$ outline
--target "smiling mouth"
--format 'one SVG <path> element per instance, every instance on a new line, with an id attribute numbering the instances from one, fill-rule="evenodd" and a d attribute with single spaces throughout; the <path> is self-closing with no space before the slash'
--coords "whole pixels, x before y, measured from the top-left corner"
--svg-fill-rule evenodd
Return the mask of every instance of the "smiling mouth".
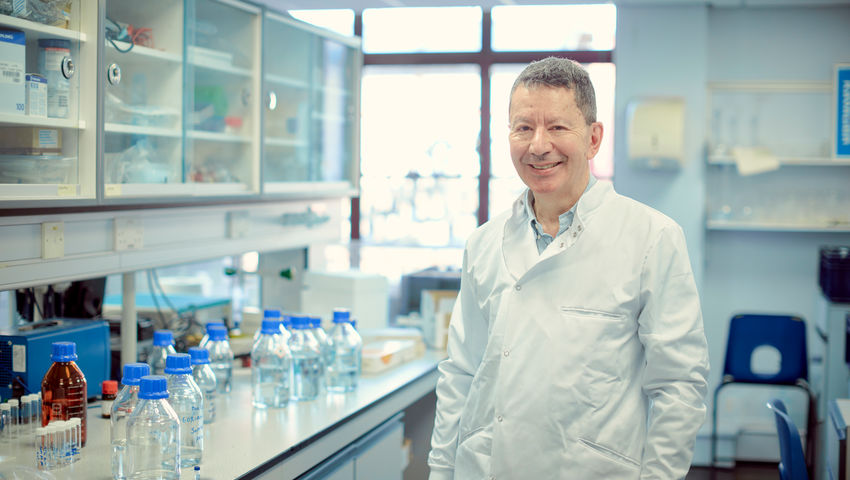
<path id="1" fill-rule="evenodd" d="M 536 165 L 530 164 L 529 166 L 534 169 L 537 170 L 547 170 L 555 167 L 556 166 L 561 164 L 561 162 L 557 162 L 555 163 L 548 164 L 542 165 Z"/>

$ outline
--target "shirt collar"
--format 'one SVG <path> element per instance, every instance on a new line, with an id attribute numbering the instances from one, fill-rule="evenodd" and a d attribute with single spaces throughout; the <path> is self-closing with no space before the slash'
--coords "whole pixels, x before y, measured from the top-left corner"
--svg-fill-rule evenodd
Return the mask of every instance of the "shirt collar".
<path id="1" fill-rule="evenodd" d="M 537 220 L 532 206 L 533 200 L 533 194 L 530 189 L 526 189 L 525 213 L 527 221 L 529 222 L 536 238 L 546 235 L 542 230 Z M 579 201 L 577 200 L 573 206 L 566 212 L 559 215 L 559 229 L 558 234 L 563 233 L 570 225 L 575 214 Z M 590 172 L 588 182 L 586 187 L 582 194 L 584 196 L 598 180 Z"/>

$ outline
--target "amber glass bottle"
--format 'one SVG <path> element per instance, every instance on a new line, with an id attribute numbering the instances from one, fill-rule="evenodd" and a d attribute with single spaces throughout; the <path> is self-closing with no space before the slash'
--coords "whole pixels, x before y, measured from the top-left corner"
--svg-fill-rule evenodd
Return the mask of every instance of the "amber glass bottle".
<path id="1" fill-rule="evenodd" d="M 53 342 L 51 360 L 54 362 L 45 375 L 41 383 L 42 399 L 42 426 L 46 426 L 50 422 L 54 420 L 68 420 L 72 418 L 81 418 L 81 445 L 85 446 L 86 442 L 87 420 L 87 385 L 86 380 L 82 372 L 75 362 L 77 358 L 75 342 Z"/>

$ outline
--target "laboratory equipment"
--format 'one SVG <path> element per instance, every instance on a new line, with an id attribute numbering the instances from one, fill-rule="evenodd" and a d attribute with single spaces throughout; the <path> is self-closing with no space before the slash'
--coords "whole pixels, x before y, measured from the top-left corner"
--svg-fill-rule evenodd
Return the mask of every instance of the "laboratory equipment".
<path id="1" fill-rule="evenodd" d="M 127 424 L 127 478 L 155 478 L 177 480 L 180 474 L 181 425 L 178 415 L 167 400 L 169 396 L 166 377 L 161 376 L 145 376 L 140 379 L 139 402 L 131 414 Z"/>
<path id="2" fill-rule="evenodd" d="M 322 354 L 323 368 L 323 372 L 325 372 L 330 364 L 331 356 L 332 355 L 329 337 L 321 325 L 321 317 L 310 317 L 310 331 L 316 339 L 319 344 Z M 323 374 L 321 381 L 324 385 L 325 379 Z"/>
<path id="3" fill-rule="evenodd" d="M 850 302 L 850 246 L 826 246 L 820 248 L 819 284 L 825 296 L 829 298 L 831 302 L 842 303 L 846 303 Z"/>
<path id="4" fill-rule="evenodd" d="M 20 418 L 20 412 L 19 401 L 16 399 L 11 399 L 7 402 L 10 407 L 10 427 L 11 437 L 13 440 L 17 439 L 20 435 L 20 428 L 19 424 Z"/>
<path id="5" fill-rule="evenodd" d="M 49 470 L 50 468 L 49 462 L 50 458 L 49 454 L 50 448 L 50 442 L 47 428 L 43 427 L 36 427 L 35 432 L 36 458 L 36 467 L 40 470 Z"/>
<path id="6" fill-rule="evenodd" d="M 168 355 L 177 353 L 174 347 L 174 342 L 173 333 L 169 330 L 158 330 L 154 332 L 153 341 L 154 346 L 148 361 L 151 367 L 152 375 L 163 375 L 166 365 L 166 359 Z"/>
<path id="7" fill-rule="evenodd" d="M 263 310 L 263 317 L 262 321 L 271 320 L 276 321 L 278 326 L 281 333 L 285 331 L 285 327 L 283 324 L 282 316 L 280 310 L 276 309 L 268 308 Z M 252 340 L 252 351 L 261 337 L 262 327 L 262 322 L 261 327 L 256 330 Z"/>
<path id="8" fill-rule="evenodd" d="M 209 351 L 203 348 L 197 347 L 191 347 L 189 351 L 192 367 L 192 376 L 196 383 L 202 391 L 204 398 L 204 424 L 208 424 L 213 422 L 215 418 L 216 377 L 209 364 Z"/>
<path id="9" fill-rule="evenodd" d="M 30 438 L 31 434 L 31 425 L 30 423 L 31 419 L 32 399 L 27 395 L 20 398 L 19 425 L 19 436 L 22 438 Z"/>
<path id="10" fill-rule="evenodd" d="M 206 324 L 205 329 L 205 333 L 200 342 L 198 346 L 202 348 L 206 348 L 210 338 L 210 330 L 217 328 L 226 328 L 225 323 L 218 321 L 214 321 Z"/>
<path id="11" fill-rule="evenodd" d="M 0 440 L 4 443 L 11 443 L 11 407 L 8 403 L 0 404 Z"/>
<path id="12" fill-rule="evenodd" d="M 10 359 L 9 368 L 0 368 L 0 397 L 6 399 L 37 391 L 45 374 L 51 366 L 52 342 L 69 341 L 75 343 L 78 357 L 76 363 L 86 374 L 86 379 L 94 385 L 99 385 L 102 381 L 110 378 L 111 359 L 110 352 L 109 327 L 107 322 L 96 320 L 62 319 L 55 318 L 45 321 L 0 328 L 0 358 Z"/>
<path id="13" fill-rule="evenodd" d="M 65 423 L 69 424 L 70 440 L 70 451 L 71 455 L 70 460 L 72 463 L 80 460 L 81 450 L 81 423 L 80 419 L 75 417 L 70 419 Z"/>
<path id="14" fill-rule="evenodd" d="M 350 312 L 345 309 L 334 309 L 333 316 L 334 326 L 329 337 L 330 357 L 327 369 L 327 389 L 331 392 L 347 392 L 355 390 L 358 384 L 358 378 L 360 374 L 362 355 L 362 339 L 350 322 Z"/>
<path id="15" fill-rule="evenodd" d="M 87 384 L 85 376 L 75 362 L 77 358 L 75 342 L 53 342 L 52 347 L 52 356 L 53 364 L 45 375 L 41 384 L 42 398 L 42 426 L 46 425 L 55 420 L 67 420 L 71 418 L 81 418 L 81 446 L 85 446 L 87 435 L 86 421 L 87 399 Z"/>
<path id="16" fill-rule="evenodd" d="M 387 328 L 389 316 L 389 288 L 387 278 L 381 275 L 367 273 L 355 270 L 343 272 L 322 272 L 309 270 L 304 272 L 302 277 L 303 287 L 301 294 L 301 309 L 305 312 L 326 312 L 328 304 L 349 308 L 361 322 L 362 328 Z"/>
<path id="17" fill-rule="evenodd" d="M 44 38 L 38 40 L 39 51 L 38 64 L 39 73 L 47 79 L 48 86 L 47 91 L 47 109 L 49 117 L 60 118 L 67 118 L 69 113 L 69 104 L 70 84 L 69 80 L 75 71 L 70 56 L 70 40 Z"/>
<path id="18" fill-rule="evenodd" d="M 211 325 L 209 330 L 210 340 L 205 346 L 209 353 L 210 365 L 216 377 L 217 389 L 217 393 L 229 393 L 231 389 L 232 367 L 234 359 L 234 355 L 229 343 L 227 329 L 222 325 Z"/>
<path id="19" fill-rule="evenodd" d="M 69 426 L 65 420 L 57 420 L 50 423 L 54 428 L 55 442 L 57 446 L 55 459 L 57 466 L 65 466 L 70 464 L 71 451 L 70 440 Z"/>
<path id="20" fill-rule="evenodd" d="M 118 480 L 127 478 L 129 466 L 126 455 L 127 441 L 127 420 L 136 407 L 139 400 L 139 386 L 141 378 L 150 374 L 150 366 L 145 363 L 131 363 L 124 365 L 121 382 L 124 386 L 118 394 L 113 402 L 110 415 L 110 433 L 112 452 L 112 471 L 113 479 Z"/>
<path id="21" fill-rule="evenodd" d="M 203 393 L 192 377 L 191 358 L 189 354 L 177 353 L 168 356 L 165 372 L 167 376 L 168 401 L 178 416 L 181 426 L 181 438 L 180 461 L 181 467 L 190 467 L 201 463 L 203 450 L 203 410 L 204 402 Z"/>
<path id="22" fill-rule="evenodd" d="M 114 380 L 104 380 L 101 385 L 102 394 L 101 397 L 101 418 L 110 418 L 113 403 L 116 397 L 117 391 L 117 382 Z"/>
<path id="23" fill-rule="evenodd" d="M 281 408 L 286 406 L 289 400 L 291 388 L 291 377 L 292 357 L 287 346 L 284 342 L 280 330 L 280 320 L 274 317 L 263 319 L 259 338 L 253 347 L 251 352 L 253 405 L 259 408 Z"/>
<path id="24" fill-rule="evenodd" d="M 321 369 L 322 364 L 320 347 L 314 337 L 310 333 L 309 317 L 301 316 L 292 316 L 293 332 L 288 344 L 292 357 L 292 389 L 291 398 L 296 401 L 307 401 L 315 399 L 318 395 L 320 386 L 320 376 L 324 374 Z"/>

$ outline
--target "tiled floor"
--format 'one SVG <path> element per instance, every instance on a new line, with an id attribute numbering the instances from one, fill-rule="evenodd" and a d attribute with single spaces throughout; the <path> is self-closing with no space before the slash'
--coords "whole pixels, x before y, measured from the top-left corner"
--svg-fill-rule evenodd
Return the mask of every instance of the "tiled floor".
<path id="1" fill-rule="evenodd" d="M 754 463 L 740 463 L 739 461 L 735 469 L 717 469 L 714 473 L 711 469 L 702 467 L 693 467 L 684 480 L 778 480 L 779 476 L 776 464 Z"/>

